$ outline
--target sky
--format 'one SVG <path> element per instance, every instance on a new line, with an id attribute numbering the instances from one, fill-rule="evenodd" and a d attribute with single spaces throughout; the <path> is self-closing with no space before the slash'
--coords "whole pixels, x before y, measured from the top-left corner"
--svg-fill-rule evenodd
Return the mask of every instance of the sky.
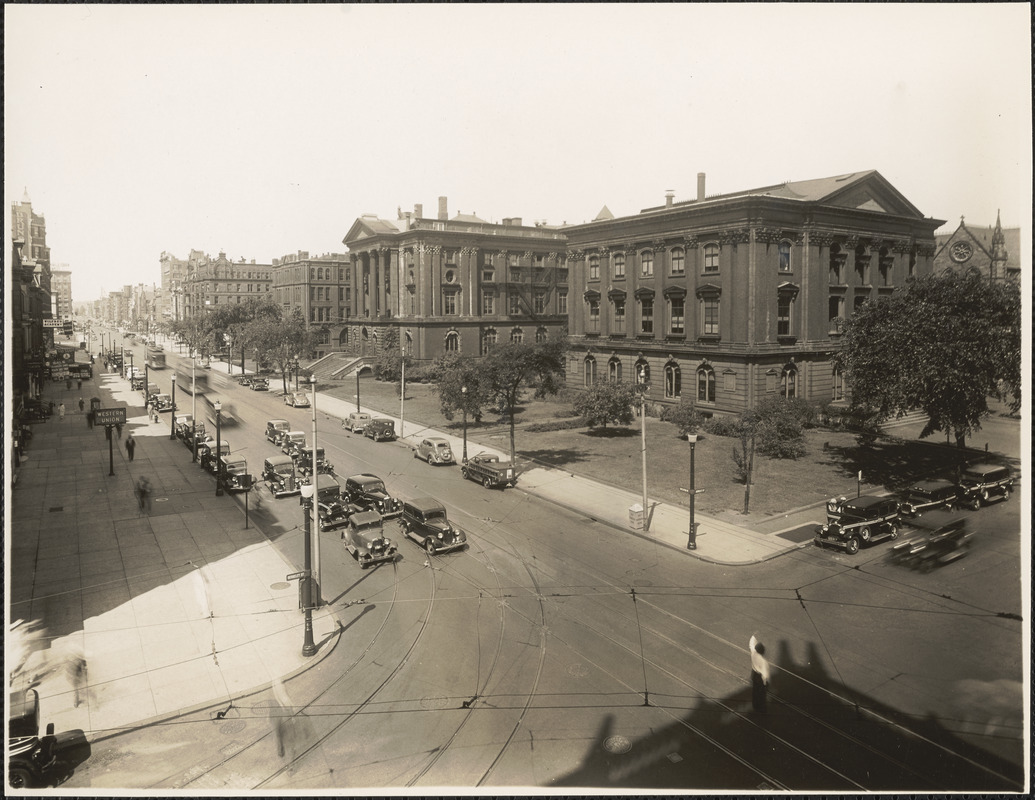
<path id="1" fill-rule="evenodd" d="M 706 173 L 708 194 L 876 169 L 923 213 L 955 229 L 962 214 L 971 225 L 1026 226 L 1031 217 L 1031 62 L 1029 4 L 805 4 L 423 5 L 5 5 L 5 197 L 9 205 L 28 194 L 35 212 L 45 216 L 52 263 L 69 265 L 77 303 L 133 283 L 159 283 L 162 251 L 184 259 L 192 249 L 265 263 L 294 252 L 346 252 L 342 240 L 355 219 L 368 212 L 389 219 L 422 203 L 425 216 L 436 216 L 439 196 L 448 197 L 449 216 L 473 213 L 491 222 L 510 216 L 556 224 L 591 221 L 605 204 L 616 217 L 661 204 L 670 188 L 679 200 L 695 198 L 698 172 Z"/>

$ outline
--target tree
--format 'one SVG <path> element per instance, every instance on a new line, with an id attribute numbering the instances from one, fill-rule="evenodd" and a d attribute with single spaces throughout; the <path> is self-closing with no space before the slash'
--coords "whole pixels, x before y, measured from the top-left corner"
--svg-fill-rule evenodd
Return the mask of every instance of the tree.
<path id="1" fill-rule="evenodd" d="M 989 414 L 988 397 L 1007 401 L 1014 412 L 1020 408 L 1021 364 L 1021 303 L 1019 287 L 1011 282 L 992 282 L 973 269 L 961 274 L 953 272 L 919 277 L 910 281 L 904 289 L 874 303 L 867 303 L 845 322 L 842 349 L 834 356 L 850 385 L 853 404 L 874 412 L 879 422 L 920 408 L 929 418 L 920 436 L 939 431 L 952 432 L 959 448 Z"/>
<path id="2" fill-rule="evenodd" d="M 633 404 L 638 401 L 638 393 L 634 384 L 605 382 L 596 384 L 579 394 L 573 405 L 575 413 L 582 417 L 588 426 L 593 427 L 601 426 L 605 428 L 609 422 L 626 425 L 634 420 Z"/>
<path id="3" fill-rule="evenodd" d="M 496 347 L 482 360 L 481 370 L 487 395 L 500 411 L 508 415 L 510 423 L 510 455 L 512 463 L 516 458 L 515 435 L 515 411 L 522 400 L 523 392 L 528 389 L 533 389 L 536 399 L 558 393 L 564 373 L 564 358 L 566 343 L 560 338 L 543 343 L 511 343 Z"/>
<path id="4" fill-rule="evenodd" d="M 308 328 L 300 309 L 294 308 L 290 316 L 282 320 L 276 320 L 266 317 L 261 317 L 253 321 L 249 330 L 253 344 L 266 354 L 281 374 L 284 394 L 288 391 L 287 374 L 297 358 L 307 358 L 313 349 L 315 336 Z"/>
<path id="5" fill-rule="evenodd" d="M 702 419 L 701 414 L 697 411 L 693 400 L 684 394 L 681 399 L 679 405 L 669 406 L 663 409 L 660 417 L 662 421 L 670 422 L 676 425 L 681 438 L 691 433 L 695 433 L 701 425 Z"/>
<path id="6" fill-rule="evenodd" d="M 453 421 L 457 412 L 466 412 L 476 423 L 481 421 L 483 407 L 491 401 L 485 384 L 482 379 L 482 372 L 478 362 L 457 353 L 447 353 L 436 359 L 435 366 L 439 373 L 438 386 L 441 413 L 448 420 Z"/>
<path id="7" fill-rule="evenodd" d="M 242 374 L 244 370 L 246 348 L 252 345 L 252 324 L 257 320 L 266 320 L 279 321 L 282 316 L 281 308 L 266 298 L 248 298 L 245 302 L 231 305 L 222 305 L 214 309 L 209 316 L 210 324 L 213 330 L 222 334 L 222 338 L 230 353 L 228 364 L 232 361 L 232 352 L 234 348 L 240 350 Z"/>

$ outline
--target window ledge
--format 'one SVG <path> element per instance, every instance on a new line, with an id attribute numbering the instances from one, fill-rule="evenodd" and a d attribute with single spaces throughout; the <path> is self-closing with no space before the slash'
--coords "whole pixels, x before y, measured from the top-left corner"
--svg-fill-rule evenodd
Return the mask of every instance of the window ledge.
<path id="1" fill-rule="evenodd" d="M 685 341 L 687 337 L 686 337 L 685 333 L 683 334 L 670 333 L 666 335 L 666 340 L 673 341 Z"/>
<path id="2" fill-rule="evenodd" d="M 636 335 L 636 339 L 643 339 L 650 340 L 654 339 L 654 333 L 642 333 L 642 332 Z"/>
<path id="3" fill-rule="evenodd" d="M 791 345 L 795 344 L 797 340 L 797 336 L 793 335 L 778 335 L 777 338 L 778 342 L 782 345 Z"/>
<path id="4" fill-rule="evenodd" d="M 610 332 L 608 337 L 614 339 L 621 338 L 626 338 L 627 334 L 623 332 Z"/>
<path id="5" fill-rule="evenodd" d="M 721 336 L 718 334 L 702 334 L 697 337 L 697 341 L 706 342 L 717 342 L 721 340 Z"/>

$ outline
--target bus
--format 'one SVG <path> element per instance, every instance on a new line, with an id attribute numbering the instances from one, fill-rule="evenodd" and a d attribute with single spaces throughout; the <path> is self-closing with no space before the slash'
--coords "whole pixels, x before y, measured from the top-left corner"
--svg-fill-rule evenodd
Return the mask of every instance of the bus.
<path id="1" fill-rule="evenodd" d="M 164 369 L 166 366 L 165 352 L 156 348 L 148 347 L 146 353 L 146 358 L 147 364 L 150 369 Z"/>
<path id="2" fill-rule="evenodd" d="M 182 391 L 192 395 L 196 393 L 199 397 L 204 395 L 209 391 L 208 380 L 208 374 L 195 370 L 192 387 L 192 373 L 189 366 L 186 368 L 181 367 L 176 370 L 176 375 L 177 391 Z"/>

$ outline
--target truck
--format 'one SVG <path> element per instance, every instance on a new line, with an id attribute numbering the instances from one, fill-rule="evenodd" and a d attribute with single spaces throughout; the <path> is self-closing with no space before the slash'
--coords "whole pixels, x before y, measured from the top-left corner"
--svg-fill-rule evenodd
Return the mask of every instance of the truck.
<path id="1" fill-rule="evenodd" d="M 513 465 L 508 461 L 501 461 L 499 456 L 483 452 L 472 457 L 460 468 L 464 478 L 480 482 L 487 488 L 515 486 L 517 481 L 517 475 Z"/>

